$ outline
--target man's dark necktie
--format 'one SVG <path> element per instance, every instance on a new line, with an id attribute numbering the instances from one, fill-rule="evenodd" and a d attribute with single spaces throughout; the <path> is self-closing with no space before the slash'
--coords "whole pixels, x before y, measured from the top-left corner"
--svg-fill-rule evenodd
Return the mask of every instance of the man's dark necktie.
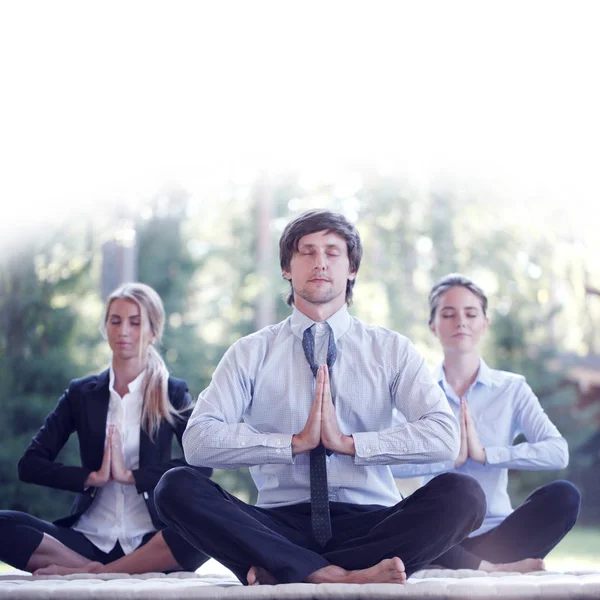
<path id="1" fill-rule="evenodd" d="M 310 451 L 310 479 L 311 501 L 311 520 L 313 536 L 318 543 L 323 547 L 332 537 L 329 505 L 326 460 L 326 449 L 320 442 L 317 447 Z M 304 331 L 302 343 L 305 355 L 315 378 L 319 368 L 314 359 L 314 339 L 310 327 Z M 337 356 L 337 350 L 333 332 L 327 323 L 329 331 L 329 342 L 326 362 L 330 375 Z"/>

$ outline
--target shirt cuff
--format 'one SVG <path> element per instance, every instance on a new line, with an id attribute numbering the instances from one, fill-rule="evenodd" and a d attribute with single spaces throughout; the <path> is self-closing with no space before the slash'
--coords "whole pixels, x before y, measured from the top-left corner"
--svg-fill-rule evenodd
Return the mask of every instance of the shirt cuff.
<path id="1" fill-rule="evenodd" d="M 277 433 L 275 434 L 268 434 L 266 438 L 265 445 L 269 450 L 268 452 L 273 461 L 278 463 L 283 462 L 288 462 L 292 460 L 292 434 L 281 434 Z"/>
<path id="2" fill-rule="evenodd" d="M 292 434 L 272 433 L 259 436 L 253 435 L 246 438 L 240 438 L 237 443 L 238 448 L 242 448 L 255 449 L 259 447 L 266 448 L 267 454 L 267 462 L 278 463 L 289 463 L 292 459 Z"/>
<path id="3" fill-rule="evenodd" d="M 378 456 L 380 452 L 379 447 L 379 436 L 377 432 L 364 432 L 360 433 L 353 433 L 352 436 L 354 440 L 355 450 L 355 464 L 360 465 L 368 464 L 373 459 Z"/>
<path id="4" fill-rule="evenodd" d="M 485 447 L 486 459 L 486 464 L 494 465 L 498 464 L 505 463 L 511 460 L 511 447 Z"/>
<path id="5" fill-rule="evenodd" d="M 292 445 L 292 434 L 273 433 L 271 434 L 242 436 L 236 439 L 235 445 L 240 448 L 251 448 L 260 446 L 277 449 L 283 449 Z"/>

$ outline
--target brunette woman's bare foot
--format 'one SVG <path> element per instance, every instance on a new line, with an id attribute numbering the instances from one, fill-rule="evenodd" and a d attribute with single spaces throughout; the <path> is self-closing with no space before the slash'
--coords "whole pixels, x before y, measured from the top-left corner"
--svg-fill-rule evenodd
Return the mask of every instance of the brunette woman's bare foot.
<path id="1" fill-rule="evenodd" d="M 349 571 L 335 565 L 330 565 L 316 571 L 307 577 L 306 581 L 312 583 L 357 583 L 361 584 L 366 583 L 405 583 L 407 579 L 403 562 L 400 558 L 396 557 L 389 559 L 385 559 L 373 566 L 365 569 Z"/>
<path id="2" fill-rule="evenodd" d="M 478 569 L 489 572 L 516 572 L 525 573 L 545 570 L 545 567 L 543 559 L 537 558 L 530 558 L 508 563 L 491 563 L 487 561 L 482 561 Z"/>
<path id="3" fill-rule="evenodd" d="M 269 572 L 262 568 L 253 566 L 249 570 L 247 575 L 247 579 L 248 585 L 274 585 L 278 583 L 273 576 Z"/>

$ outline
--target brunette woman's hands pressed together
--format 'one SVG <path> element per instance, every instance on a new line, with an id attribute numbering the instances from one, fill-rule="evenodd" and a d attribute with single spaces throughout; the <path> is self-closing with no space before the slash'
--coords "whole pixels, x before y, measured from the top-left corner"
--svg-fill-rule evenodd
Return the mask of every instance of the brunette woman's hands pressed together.
<path id="1" fill-rule="evenodd" d="M 462 397 L 460 403 L 460 414 L 459 418 L 460 432 L 460 448 L 459 453 L 455 461 L 455 467 L 461 467 L 469 457 L 476 462 L 485 465 L 486 457 L 485 449 L 482 445 L 472 418 L 466 398 Z"/>

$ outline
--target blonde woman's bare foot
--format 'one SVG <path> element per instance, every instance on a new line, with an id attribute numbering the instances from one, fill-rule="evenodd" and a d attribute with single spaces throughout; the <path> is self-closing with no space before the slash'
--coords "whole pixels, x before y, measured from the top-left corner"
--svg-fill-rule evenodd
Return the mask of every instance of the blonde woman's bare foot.
<path id="1" fill-rule="evenodd" d="M 373 566 L 365 569 L 349 571 L 335 565 L 330 565 L 316 571 L 307 577 L 307 581 L 311 583 L 397 583 L 401 584 L 405 583 L 407 579 L 403 562 L 400 558 L 395 557 L 390 559 L 385 559 Z"/>
<path id="2" fill-rule="evenodd" d="M 56 565 L 51 565 L 36 570 L 32 575 L 65 575 L 81 573 L 97 573 L 98 571 L 103 565 L 98 562 L 89 562 L 88 564 L 78 567 L 67 567 Z"/>
<path id="3" fill-rule="evenodd" d="M 530 558 L 508 563 L 491 563 L 487 561 L 482 561 L 478 569 L 490 572 L 516 572 L 525 573 L 545 570 L 545 567 L 543 559 L 537 558 Z"/>
<path id="4" fill-rule="evenodd" d="M 275 585 L 278 583 L 275 579 L 269 572 L 262 568 L 253 566 L 249 570 L 247 575 L 247 579 L 248 585 Z"/>

